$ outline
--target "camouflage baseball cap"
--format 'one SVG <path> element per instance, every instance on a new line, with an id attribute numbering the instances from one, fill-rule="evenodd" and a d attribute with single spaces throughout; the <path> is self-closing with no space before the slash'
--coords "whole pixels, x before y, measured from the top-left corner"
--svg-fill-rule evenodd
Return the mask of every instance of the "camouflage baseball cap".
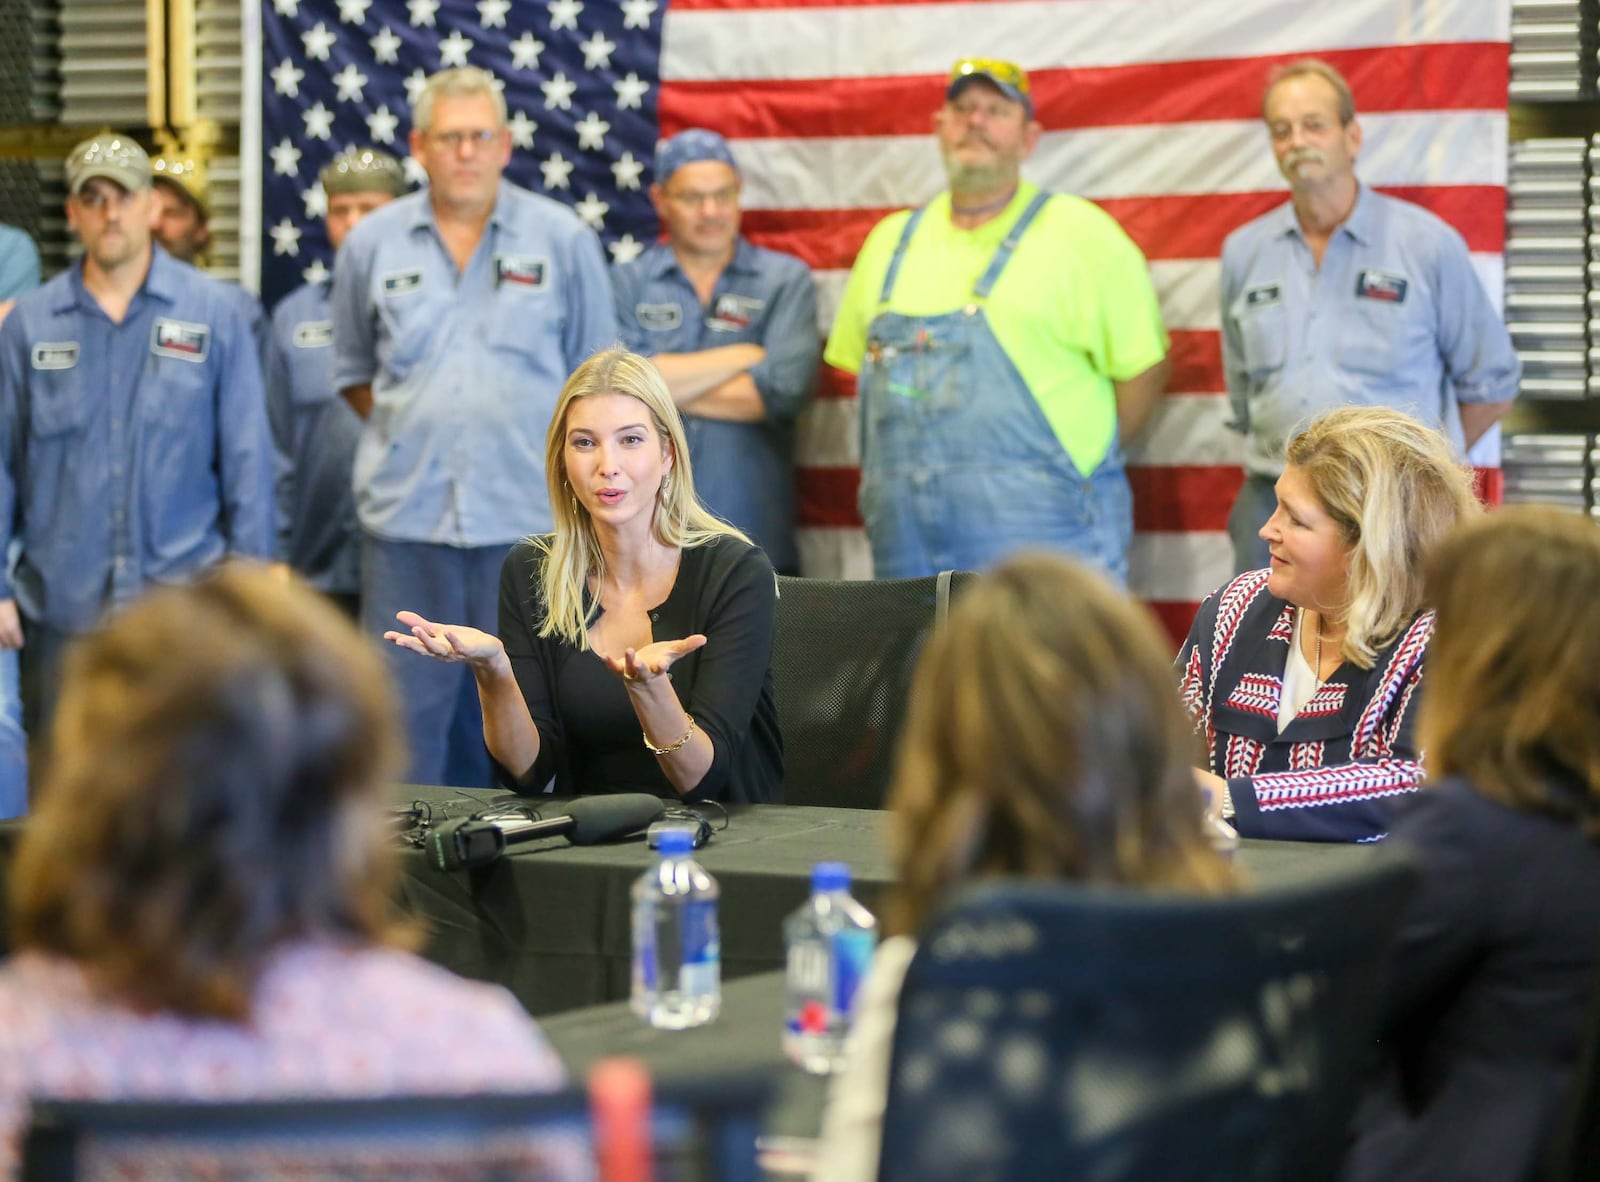
<path id="1" fill-rule="evenodd" d="M 68 156 L 65 169 L 69 192 L 75 196 L 90 179 L 101 177 L 111 180 L 131 192 L 149 186 L 152 174 L 150 159 L 142 147 L 128 135 L 115 132 L 104 132 L 78 144 Z"/>
<path id="2" fill-rule="evenodd" d="M 320 171 L 319 178 L 326 194 L 330 196 L 356 193 L 379 192 L 397 197 L 406 194 L 407 184 L 402 167 L 396 159 L 388 154 L 372 148 L 351 147 L 339 154 Z"/>

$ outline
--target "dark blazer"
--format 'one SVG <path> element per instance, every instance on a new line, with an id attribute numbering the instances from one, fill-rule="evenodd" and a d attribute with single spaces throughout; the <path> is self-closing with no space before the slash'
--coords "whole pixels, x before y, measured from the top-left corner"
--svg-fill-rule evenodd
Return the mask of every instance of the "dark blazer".
<path id="1" fill-rule="evenodd" d="M 1352 1182 L 1511 1182 L 1533 1178 L 1561 1113 L 1582 1039 L 1600 958 L 1600 847 L 1585 838 L 1574 822 L 1499 805 L 1458 779 L 1421 791 L 1391 830 L 1391 840 L 1405 840 L 1419 856 L 1422 878 L 1401 930 L 1384 1023 L 1381 1073 L 1359 1110 L 1345 1176 Z"/>

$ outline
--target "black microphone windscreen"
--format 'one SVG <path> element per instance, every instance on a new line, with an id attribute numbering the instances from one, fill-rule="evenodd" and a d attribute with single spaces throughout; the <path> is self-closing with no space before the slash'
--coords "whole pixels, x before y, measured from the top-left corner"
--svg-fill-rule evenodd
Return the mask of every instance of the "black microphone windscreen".
<path id="1" fill-rule="evenodd" d="M 573 845 L 586 845 L 617 839 L 642 830 L 664 815 L 663 799 L 644 793 L 625 793 L 578 798 L 572 801 L 567 811 L 575 826 L 566 836 Z"/>

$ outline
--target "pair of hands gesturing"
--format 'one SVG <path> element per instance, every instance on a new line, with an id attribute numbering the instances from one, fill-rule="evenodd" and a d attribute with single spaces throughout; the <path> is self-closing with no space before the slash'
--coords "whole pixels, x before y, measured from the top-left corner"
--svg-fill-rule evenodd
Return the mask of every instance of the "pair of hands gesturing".
<path id="1" fill-rule="evenodd" d="M 499 664 L 506 652 L 500 638 L 477 629 L 459 625 L 434 623 L 414 612 L 400 611 L 395 618 L 410 631 L 391 630 L 384 633 L 384 639 L 404 649 L 445 662 L 470 664 L 476 667 L 491 668 Z M 639 684 L 648 683 L 665 674 L 678 659 L 702 647 L 707 642 L 704 634 L 694 634 L 681 639 L 654 642 L 639 649 L 627 648 L 620 658 L 596 651 L 596 655 L 624 682 Z"/>

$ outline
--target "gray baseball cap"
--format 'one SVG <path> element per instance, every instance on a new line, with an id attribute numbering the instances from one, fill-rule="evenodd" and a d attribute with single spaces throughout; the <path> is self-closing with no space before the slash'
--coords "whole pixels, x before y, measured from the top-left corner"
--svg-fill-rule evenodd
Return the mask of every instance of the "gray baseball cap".
<path id="1" fill-rule="evenodd" d="M 90 179 L 101 177 L 111 180 L 130 192 L 149 187 L 152 176 L 151 162 L 143 148 L 129 136 L 115 132 L 104 132 L 78 144 L 67 157 L 65 169 L 69 192 L 76 196 Z"/>

